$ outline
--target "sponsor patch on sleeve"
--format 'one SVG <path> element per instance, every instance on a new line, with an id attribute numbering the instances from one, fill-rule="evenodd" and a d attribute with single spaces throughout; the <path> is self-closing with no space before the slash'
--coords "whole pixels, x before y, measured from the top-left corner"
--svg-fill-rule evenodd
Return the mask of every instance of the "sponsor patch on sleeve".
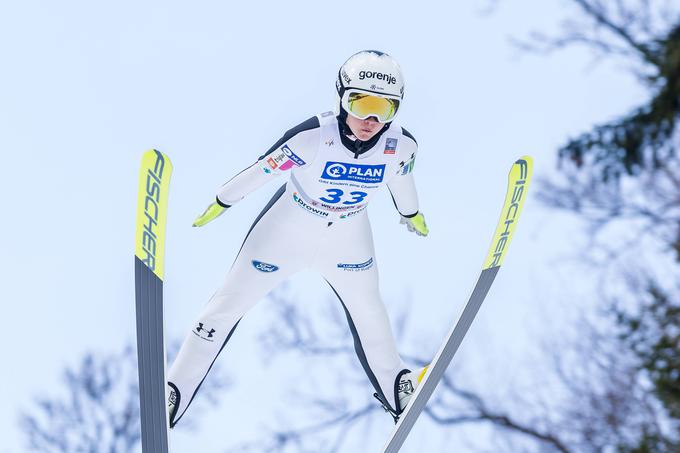
<path id="1" fill-rule="evenodd" d="M 400 175 L 405 175 L 413 171 L 415 160 L 415 154 L 412 154 L 410 158 L 410 159 L 400 162 L 400 166 L 397 174 Z"/>
<path id="2" fill-rule="evenodd" d="M 286 144 L 279 149 L 271 153 L 264 158 L 261 164 L 264 172 L 269 174 L 273 170 L 285 171 L 290 169 L 295 166 L 302 166 L 306 164 L 304 160 L 294 153 L 288 145 Z"/>
<path id="3" fill-rule="evenodd" d="M 282 146 L 280 150 L 285 155 L 288 160 L 279 166 L 283 171 L 290 168 L 294 165 L 301 166 L 305 165 L 305 161 L 295 154 L 287 144 Z"/>

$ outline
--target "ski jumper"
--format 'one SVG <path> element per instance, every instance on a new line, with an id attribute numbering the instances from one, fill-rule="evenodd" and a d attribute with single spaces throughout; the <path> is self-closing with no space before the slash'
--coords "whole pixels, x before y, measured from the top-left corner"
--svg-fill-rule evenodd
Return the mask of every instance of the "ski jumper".
<path id="1" fill-rule="evenodd" d="M 321 273 L 339 299 L 345 311 L 359 359 L 380 400 L 395 409 L 395 378 L 405 367 L 397 351 L 388 316 L 380 295 L 378 273 L 371 228 L 366 208 L 372 196 L 383 186 L 388 186 L 397 209 L 403 216 L 410 217 L 418 213 L 418 202 L 412 171 L 417 148 L 416 140 L 405 130 L 392 122 L 371 147 L 360 154 L 346 147 L 348 138 L 341 134 L 338 120 L 331 111 L 311 118 L 285 133 L 256 163 L 242 171 L 218 190 L 217 202 L 224 206 L 231 206 L 253 191 L 281 174 L 290 174 L 289 180 L 277 192 L 254 222 L 224 282 L 205 306 L 185 340 L 169 372 L 168 381 L 177 394 L 177 408 L 172 425 L 181 419 L 217 357 L 229 340 L 239 321 L 252 306 L 288 277 L 304 269 L 313 269 Z"/>

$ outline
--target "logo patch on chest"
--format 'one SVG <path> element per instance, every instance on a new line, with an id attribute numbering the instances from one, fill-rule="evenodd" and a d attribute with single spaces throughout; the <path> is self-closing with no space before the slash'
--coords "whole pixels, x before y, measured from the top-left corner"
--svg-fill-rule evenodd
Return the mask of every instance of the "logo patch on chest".
<path id="1" fill-rule="evenodd" d="M 386 141 L 384 152 L 384 154 L 395 154 L 398 140 L 395 138 L 387 138 Z"/>
<path id="2" fill-rule="evenodd" d="M 375 165 L 365 165 L 349 163 L 333 162 L 328 161 L 321 176 L 322 179 L 340 181 L 351 181 L 367 183 L 379 183 L 383 181 L 385 169 L 385 164 Z"/>

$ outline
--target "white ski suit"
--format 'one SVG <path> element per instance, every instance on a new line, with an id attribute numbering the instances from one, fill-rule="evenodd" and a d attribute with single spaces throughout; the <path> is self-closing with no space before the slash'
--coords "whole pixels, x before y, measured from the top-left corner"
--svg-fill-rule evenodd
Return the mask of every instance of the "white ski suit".
<path id="1" fill-rule="evenodd" d="M 255 163 L 234 177 L 219 190 L 216 201 L 224 206 L 231 206 L 248 194 L 282 173 L 290 173 L 290 180 L 281 187 L 253 224 L 224 282 L 204 308 L 185 340 L 169 372 L 168 381 L 177 393 L 177 408 L 172 422 L 173 426 L 184 414 L 217 357 L 233 333 L 239 321 L 254 304 L 292 274 L 304 269 L 315 269 L 325 278 L 343 305 L 359 359 L 380 400 L 395 409 L 395 378 L 405 367 L 397 351 L 386 310 L 379 293 L 378 272 L 371 229 L 366 210 L 369 200 L 379 188 L 387 184 L 398 212 L 409 218 L 418 212 L 418 201 L 412 171 L 417 148 L 415 140 L 407 131 L 393 123 L 383 131 L 373 146 L 361 153 L 351 151 L 347 146 L 349 139 L 340 132 L 338 120 L 331 111 L 311 118 L 290 130 Z"/>

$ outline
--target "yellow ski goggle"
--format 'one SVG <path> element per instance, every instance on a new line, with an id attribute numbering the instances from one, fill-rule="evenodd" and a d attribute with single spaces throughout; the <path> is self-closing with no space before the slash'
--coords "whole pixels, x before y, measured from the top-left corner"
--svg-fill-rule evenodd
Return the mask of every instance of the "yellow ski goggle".
<path id="1" fill-rule="evenodd" d="M 343 95 L 342 103 L 345 110 L 357 118 L 362 120 L 373 116 L 377 118 L 379 122 L 384 123 L 392 121 L 396 115 L 399 107 L 400 101 L 397 99 L 378 96 L 359 91 L 349 91 Z"/>

